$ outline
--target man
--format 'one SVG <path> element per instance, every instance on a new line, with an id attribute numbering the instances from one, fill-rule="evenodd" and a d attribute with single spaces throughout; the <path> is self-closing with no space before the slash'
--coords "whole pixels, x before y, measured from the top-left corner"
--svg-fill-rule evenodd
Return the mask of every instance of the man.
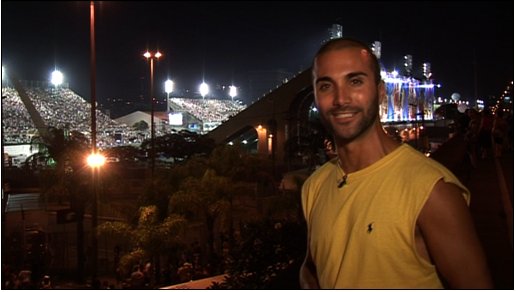
<path id="1" fill-rule="evenodd" d="M 386 95 L 385 85 L 381 79 L 378 61 L 368 46 L 356 40 L 342 38 L 332 40 L 322 46 L 314 58 L 313 67 L 313 82 L 315 102 L 324 124 L 333 133 L 337 157 L 329 161 L 313 173 L 303 185 L 302 196 L 303 210 L 308 227 L 307 254 L 300 271 L 301 288 L 490 288 L 492 284 L 484 255 L 469 212 L 469 192 L 449 170 L 406 144 L 401 144 L 385 133 L 380 122 L 379 106 Z"/>

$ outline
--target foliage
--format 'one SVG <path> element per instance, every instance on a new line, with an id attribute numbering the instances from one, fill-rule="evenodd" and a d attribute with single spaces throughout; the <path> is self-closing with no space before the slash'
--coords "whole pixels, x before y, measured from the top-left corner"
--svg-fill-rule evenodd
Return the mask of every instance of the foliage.
<path id="1" fill-rule="evenodd" d="M 290 220 L 299 222 L 303 222 L 304 218 L 302 212 L 301 202 L 300 197 L 300 193 L 296 191 L 285 191 L 273 196 L 267 197 L 267 212 L 266 217 L 271 218 L 286 220 Z"/>
<path id="2" fill-rule="evenodd" d="M 271 175 L 272 165 L 270 160 L 259 156 L 247 153 L 238 147 L 226 145 L 222 145 L 215 148 L 210 155 L 209 160 L 210 167 L 212 168 L 220 175 L 228 177 L 238 181 L 250 181 L 254 182 L 259 181 L 262 179 L 269 180 L 273 179 Z"/>
<path id="3" fill-rule="evenodd" d="M 131 251 L 126 256 L 124 261 L 121 260 L 119 268 L 124 271 L 130 270 L 134 263 L 135 259 L 142 260 L 144 256 L 147 258 L 162 255 L 165 251 L 178 245 L 182 240 L 182 235 L 186 227 L 187 221 L 181 216 L 176 214 L 172 214 L 161 221 L 158 214 L 158 208 L 155 206 L 144 206 L 139 209 L 138 224 L 134 226 L 124 222 L 105 222 L 97 227 L 97 232 L 98 236 L 107 235 L 117 238 L 119 245 L 128 245 Z"/>
<path id="4" fill-rule="evenodd" d="M 129 243 L 133 232 L 133 228 L 129 224 L 122 222 L 112 222 L 108 221 L 101 224 L 97 227 L 97 236 L 108 235 L 116 238 L 123 243 Z"/>
<path id="5" fill-rule="evenodd" d="M 181 185 L 180 190 L 172 195 L 169 204 L 169 212 L 182 214 L 191 220 L 199 220 L 207 222 L 208 226 L 212 225 L 217 218 L 221 218 L 229 216 L 229 201 L 232 195 L 231 184 L 229 179 L 221 176 L 217 176 L 213 170 L 208 169 L 200 180 L 193 177 L 186 178 Z"/>
<path id="6" fill-rule="evenodd" d="M 115 147 L 109 148 L 103 151 L 103 154 L 106 158 L 109 157 L 117 158 L 121 163 L 128 162 L 134 162 L 137 158 L 141 156 L 141 151 L 137 147 L 131 146 L 119 146 Z"/>
<path id="7" fill-rule="evenodd" d="M 177 133 L 172 133 L 157 137 L 155 137 L 154 144 L 154 148 L 156 156 L 163 156 L 169 158 L 174 158 L 175 161 L 183 161 L 195 155 L 209 155 L 209 154 L 215 146 L 214 141 L 206 136 L 186 131 L 181 131 Z M 145 151 L 150 151 L 152 141 L 149 139 L 143 141 L 140 148 Z"/>
<path id="8" fill-rule="evenodd" d="M 306 241 L 306 235 L 303 225 L 299 223 L 286 221 L 280 222 L 267 221 L 258 223 L 248 224 L 242 228 L 242 239 L 236 248 L 231 252 L 231 257 L 228 261 L 227 277 L 224 282 L 212 285 L 210 289 L 299 289 L 298 275 L 300 266 L 304 258 L 306 245 L 302 244 Z"/>
<path id="9" fill-rule="evenodd" d="M 118 268 L 119 268 L 121 274 L 124 275 L 130 275 L 134 266 L 139 264 L 145 261 L 148 256 L 146 252 L 144 250 L 140 249 L 135 249 L 121 257 Z"/>
<path id="10" fill-rule="evenodd" d="M 31 140 L 31 149 L 35 144 L 40 151 L 37 156 L 31 157 L 26 161 L 26 166 L 39 160 L 45 161 L 47 165 L 51 160 L 55 161 L 57 170 L 61 175 L 64 172 L 78 172 L 85 164 L 85 160 L 88 153 L 89 141 L 85 135 L 78 131 L 67 132 L 63 129 L 52 127 L 49 126 L 46 137 L 36 136 Z"/>

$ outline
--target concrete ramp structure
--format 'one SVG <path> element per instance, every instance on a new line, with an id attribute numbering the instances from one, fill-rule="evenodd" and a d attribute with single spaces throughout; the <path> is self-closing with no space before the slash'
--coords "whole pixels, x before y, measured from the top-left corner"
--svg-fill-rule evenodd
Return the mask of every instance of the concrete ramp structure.
<path id="1" fill-rule="evenodd" d="M 284 147 L 287 140 L 292 137 L 299 136 L 303 123 L 308 123 L 309 113 L 309 109 L 313 102 L 313 91 L 311 83 L 311 69 L 307 69 L 269 93 L 207 134 L 211 138 L 218 144 L 256 143 L 255 151 L 272 159 L 280 165 L 284 162 L 285 154 Z"/>

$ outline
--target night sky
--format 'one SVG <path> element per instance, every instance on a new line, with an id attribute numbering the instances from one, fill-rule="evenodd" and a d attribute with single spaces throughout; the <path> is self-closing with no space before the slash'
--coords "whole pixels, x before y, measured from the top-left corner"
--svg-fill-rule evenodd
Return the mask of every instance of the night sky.
<path id="1" fill-rule="evenodd" d="M 320 1 L 274 2 L 260 1 L 199 2 L 195 1 L 123 2 L 102 1 L 97 3 L 96 18 L 97 98 L 101 103 L 108 98 L 134 99 L 147 92 L 149 65 L 142 55 L 145 50 L 159 48 L 164 55 L 155 68 L 155 86 L 157 94 L 164 94 L 163 83 L 168 77 L 174 80 L 176 88 L 196 90 L 203 78 L 208 84 L 233 84 L 240 87 L 245 87 L 250 72 L 282 69 L 293 73 L 309 68 L 312 56 L 323 41 L 329 37 L 328 30 L 334 22 L 343 25 L 343 34 L 371 43 L 378 40 L 382 42 L 382 63 L 388 70 L 401 69 L 404 54 L 413 55 L 414 70 L 419 69 L 423 62 L 430 62 L 435 82 L 443 85 L 436 95 L 448 98 L 455 92 L 468 99 L 473 99 L 476 90 L 478 97 L 499 96 L 514 75 L 514 5 L 512 1 L 436 1 L 393 2 L 351 1 L 328 2 Z M 90 29 L 89 1 L 47 2 L 1 1 L 1 42 L 2 64 L 8 71 L 14 69 L 19 79 L 48 81 L 54 68 L 61 69 L 70 88 L 88 100 L 90 96 Z"/>

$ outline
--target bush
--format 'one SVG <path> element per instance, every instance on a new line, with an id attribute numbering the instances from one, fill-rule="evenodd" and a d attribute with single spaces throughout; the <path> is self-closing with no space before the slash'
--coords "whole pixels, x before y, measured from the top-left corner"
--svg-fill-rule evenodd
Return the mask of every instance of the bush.
<path id="1" fill-rule="evenodd" d="M 303 224 L 291 222 L 262 222 L 246 225 L 241 229 L 242 239 L 233 250 L 232 254 L 226 261 L 226 270 L 227 278 L 223 282 L 211 285 L 211 289 L 300 289 L 298 277 L 299 269 L 306 253 L 306 233 Z"/>

